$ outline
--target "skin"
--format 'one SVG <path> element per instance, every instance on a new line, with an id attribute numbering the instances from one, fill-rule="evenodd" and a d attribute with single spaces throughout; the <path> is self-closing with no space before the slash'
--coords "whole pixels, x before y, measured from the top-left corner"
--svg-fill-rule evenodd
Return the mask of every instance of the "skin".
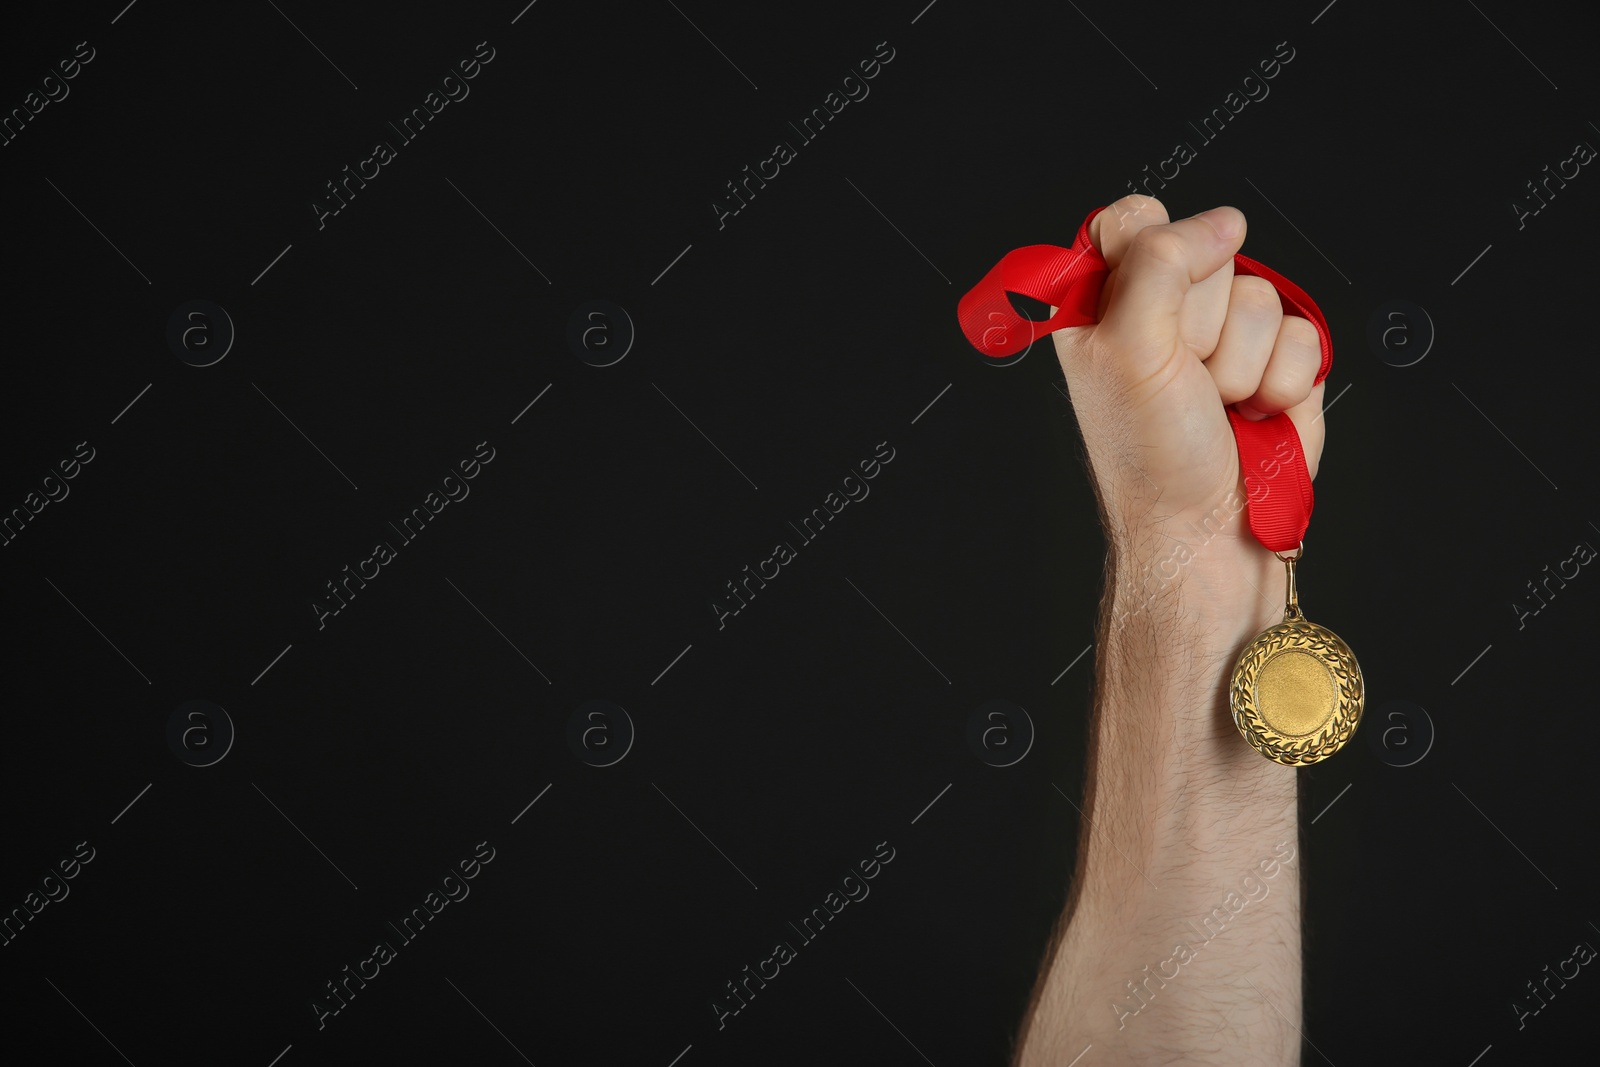
<path id="1" fill-rule="evenodd" d="M 1084 815 L 1071 895 L 1045 960 L 1016 1048 L 1016 1067 L 1063 1067 L 1093 1045 L 1083 1064 L 1298 1064 L 1302 979 L 1296 771 L 1261 757 L 1239 736 L 1228 715 L 1227 688 L 1237 654 L 1257 633 L 1282 619 L 1286 568 L 1250 534 L 1244 508 L 1209 536 L 1201 522 L 1248 498 L 1224 405 L 1235 404 L 1250 419 L 1286 411 L 1295 424 L 1314 478 L 1324 443 L 1323 385 L 1312 386 L 1321 359 L 1316 329 L 1304 319 L 1283 315 L 1274 289 L 1262 279 L 1234 276 L 1232 256 L 1243 245 L 1246 223 L 1239 210 L 1223 206 L 1174 223 L 1154 198 L 1130 195 L 1096 216 L 1090 234 L 1110 266 L 1096 325 L 1059 330 L 1054 340 L 1085 447 L 1108 545 L 1107 588 L 1101 605 Z M 1181 567 L 1171 561 L 1180 545 L 1193 554 Z M 1180 942 L 1193 947 L 1192 959 L 1173 958 Z"/>

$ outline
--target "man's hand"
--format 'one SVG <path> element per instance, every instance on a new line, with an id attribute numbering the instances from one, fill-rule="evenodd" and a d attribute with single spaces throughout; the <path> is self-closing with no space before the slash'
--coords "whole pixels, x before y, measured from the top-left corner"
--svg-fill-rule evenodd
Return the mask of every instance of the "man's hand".
<path id="1" fill-rule="evenodd" d="M 1053 336 L 1097 484 L 1108 536 L 1128 555 L 1160 554 L 1168 537 L 1192 544 L 1232 491 L 1235 505 L 1248 495 L 1234 438 L 1223 407 L 1232 403 L 1251 420 L 1286 411 L 1297 429 L 1313 478 L 1323 446 L 1323 384 L 1312 386 L 1322 357 L 1316 328 L 1304 318 L 1283 315 L 1276 290 L 1264 279 L 1233 274 L 1233 256 L 1243 244 L 1247 224 L 1239 210 L 1223 206 L 1170 224 L 1162 204 L 1150 197 L 1129 196 L 1111 205 L 1092 220 L 1089 233 L 1111 269 L 1103 290 L 1098 325 L 1058 330 Z M 1261 580 L 1280 567 L 1250 534 L 1240 512 L 1224 532 L 1195 549 L 1195 572 L 1221 608 L 1261 597 Z"/>
<path id="2" fill-rule="evenodd" d="M 1091 222 L 1091 235 L 1110 267 L 1096 325 L 1058 330 L 1054 339 L 1082 434 L 1108 538 L 1108 576 L 1097 643 L 1093 718 L 1077 867 L 1060 937 L 1050 948 L 1016 1051 L 1021 1065 L 1065 1064 L 1093 1044 L 1095 1063 L 1298 1063 L 1301 992 L 1296 772 L 1258 756 L 1232 727 L 1226 695 L 1232 667 L 1244 644 L 1282 616 L 1285 568 L 1249 531 L 1246 502 L 1263 473 L 1242 471 L 1225 405 L 1235 404 L 1248 419 L 1288 412 L 1314 475 L 1323 448 L 1319 338 L 1311 322 L 1283 314 L 1276 290 L 1265 280 L 1234 275 L 1232 258 L 1244 242 L 1245 220 L 1226 206 L 1171 224 L 1157 200 L 1136 196 L 1118 201 Z"/>

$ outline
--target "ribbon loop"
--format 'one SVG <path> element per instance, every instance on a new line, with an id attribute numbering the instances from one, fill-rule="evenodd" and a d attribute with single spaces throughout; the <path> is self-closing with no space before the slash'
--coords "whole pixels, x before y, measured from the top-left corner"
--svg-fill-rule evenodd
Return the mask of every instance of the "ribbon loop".
<path id="1" fill-rule="evenodd" d="M 1008 252 L 958 304 L 958 314 L 963 330 L 982 354 L 999 359 L 1026 349 L 1036 337 L 1048 335 L 1058 329 L 1093 323 L 1106 271 L 1105 261 L 1091 248 L 1086 252 L 1049 245 L 1032 245 Z M 1007 293 L 1016 293 L 1060 308 L 1048 321 L 1036 322 L 1017 313 Z"/>

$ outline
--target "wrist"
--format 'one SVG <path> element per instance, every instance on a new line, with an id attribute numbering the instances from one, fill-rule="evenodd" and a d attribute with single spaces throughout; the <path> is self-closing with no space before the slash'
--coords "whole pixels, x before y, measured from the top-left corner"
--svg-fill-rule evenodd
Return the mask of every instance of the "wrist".
<path id="1" fill-rule="evenodd" d="M 1227 779 L 1237 785 L 1277 778 L 1293 791 L 1293 770 L 1261 757 L 1238 733 L 1229 710 L 1229 686 L 1241 651 L 1261 631 L 1283 619 L 1285 587 L 1284 565 L 1251 537 L 1248 544 L 1211 545 L 1177 565 L 1171 536 L 1156 553 L 1114 544 L 1100 628 L 1103 694 L 1097 705 L 1102 740 L 1143 735 L 1144 755 L 1160 773 L 1179 783 L 1198 782 L 1203 788 Z"/>
<path id="2" fill-rule="evenodd" d="M 1214 654 L 1220 648 L 1232 657 L 1260 631 L 1282 619 L 1286 589 L 1285 564 L 1257 541 L 1246 526 L 1215 532 L 1186 523 L 1184 529 L 1169 521 L 1145 528 L 1136 535 L 1127 531 L 1111 538 L 1108 577 L 1112 623 L 1125 625 L 1136 618 L 1192 633 L 1183 636 L 1210 636 Z"/>

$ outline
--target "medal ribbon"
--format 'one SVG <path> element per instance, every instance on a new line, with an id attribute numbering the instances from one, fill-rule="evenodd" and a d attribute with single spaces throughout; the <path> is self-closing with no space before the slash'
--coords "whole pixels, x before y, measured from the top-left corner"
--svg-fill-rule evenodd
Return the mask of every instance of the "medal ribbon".
<path id="1" fill-rule="evenodd" d="M 1084 220 L 1070 249 L 1042 243 L 1009 251 L 958 303 L 958 318 L 965 336 L 983 355 L 998 359 L 1026 350 L 1034 340 L 1062 328 L 1095 324 L 1099 298 L 1109 266 L 1089 238 L 1089 223 L 1104 207 L 1093 210 Z M 1259 499 L 1248 499 L 1248 521 L 1253 534 L 1269 551 L 1291 552 L 1301 544 L 1314 504 L 1312 485 L 1299 435 L 1288 415 L 1281 412 L 1257 421 L 1248 420 L 1230 405 L 1225 408 L 1237 443 L 1242 471 L 1247 477 L 1259 471 L 1272 483 Z M 1323 382 L 1332 365 L 1331 335 L 1323 313 L 1305 291 L 1272 269 L 1241 254 L 1234 255 L 1234 273 L 1264 278 L 1277 289 L 1284 314 L 1307 318 L 1318 330 L 1322 361 L 1314 382 Z M 1013 308 L 1007 293 L 1017 293 L 1058 307 L 1057 313 L 1042 323 L 1027 319 Z"/>

